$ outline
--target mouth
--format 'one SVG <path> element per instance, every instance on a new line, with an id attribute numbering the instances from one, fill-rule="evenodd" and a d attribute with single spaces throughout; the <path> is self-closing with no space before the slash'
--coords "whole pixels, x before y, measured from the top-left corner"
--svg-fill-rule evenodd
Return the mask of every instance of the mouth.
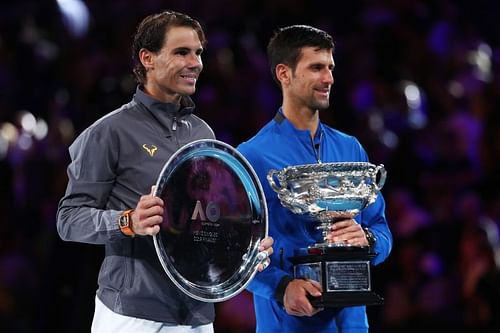
<path id="1" fill-rule="evenodd" d="M 198 74 L 196 73 L 188 73 L 184 74 L 180 74 L 180 77 L 188 83 L 191 84 L 195 84 L 197 80 L 198 76 Z"/>
<path id="2" fill-rule="evenodd" d="M 315 90 L 320 96 L 328 98 L 330 93 L 330 88 L 316 88 Z"/>

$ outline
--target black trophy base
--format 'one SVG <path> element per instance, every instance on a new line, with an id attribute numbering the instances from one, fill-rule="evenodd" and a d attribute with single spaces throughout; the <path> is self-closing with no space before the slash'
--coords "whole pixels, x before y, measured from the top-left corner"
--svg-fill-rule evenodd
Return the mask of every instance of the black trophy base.
<path id="1" fill-rule="evenodd" d="M 309 299 L 311 304 L 312 305 L 317 308 L 334 307 L 341 307 L 360 306 L 364 305 L 368 306 L 373 305 L 381 305 L 384 303 L 384 299 L 377 294 L 373 292 L 369 291 L 354 291 L 342 292 L 337 292 L 323 293 L 323 295 L 319 297 L 312 297 Z"/>
<path id="2" fill-rule="evenodd" d="M 312 305 L 319 308 L 330 307 L 339 307 L 381 305 L 384 303 L 384 299 L 371 290 L 370 261 L 375 255 L 368 247 L 345 246 L 343 247 L 312 247 L 297 251 L 301 254 L 289 258 L 294 265 L 294 274 L 295 278 L 304 278 L 314 280 L 320 283 L 323 291 L 322 296 L 309 298 Z"/>

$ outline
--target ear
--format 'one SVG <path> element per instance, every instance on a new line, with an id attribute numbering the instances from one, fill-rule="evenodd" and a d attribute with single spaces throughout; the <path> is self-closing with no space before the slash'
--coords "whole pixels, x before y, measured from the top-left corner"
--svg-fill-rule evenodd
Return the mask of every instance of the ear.
<path id="1" fill-rule="evenodd" d="M 139 52 L 139 59 L 144 67 L 145 67 L 147 72 L 149 70 L 153 68 L 154 68 L 154 54 L 148 50 L 144 48 L 142 48 Z"/>
<path id="2" fill-rule="evenodd" d="M 275 70 L 276 77 L 284 87 L 290 83 L 291 75 L 291 68 L 288 66 L 284 64 L 280 64 L 276 65 Z"/>

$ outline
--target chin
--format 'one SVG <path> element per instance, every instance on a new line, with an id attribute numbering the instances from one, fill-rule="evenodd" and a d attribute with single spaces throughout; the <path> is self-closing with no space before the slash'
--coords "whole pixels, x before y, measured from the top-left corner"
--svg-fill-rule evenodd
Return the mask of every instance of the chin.
<path id="1" fill-rule="evenodd" d="M 193 95 L 195 93 L 196 89 L 194 88 L 192 89 L 188 89 L 182 92 L 181 94 L 187 96 Z"/>
<path id="2" fill-rule="evenodd" d="M 317 103 L 315 104 L 313 109 L 317 110 L 321 110 L 328 109 L 329 107 L 329 103 Z"/>

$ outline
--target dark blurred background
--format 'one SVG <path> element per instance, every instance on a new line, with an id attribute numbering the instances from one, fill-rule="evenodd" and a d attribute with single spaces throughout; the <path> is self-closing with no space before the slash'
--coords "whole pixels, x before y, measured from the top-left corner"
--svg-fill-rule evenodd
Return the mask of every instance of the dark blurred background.
<path id="1" fill-rule="evenodd" d="M 204 69 L 194 98 L 199 115 L 212 125 L 219 139 L 235 146 L 253 135 L 261 126 L 273 117 L 282 100 L 278 88 L 272 81 L 264 49 L 274 28 L 292 24 L 310 24 L 330 32 L 336 41 L 335 68 L 330 110 L 321 112 L 323 122 L 358 137 L 375 163 L 385 163 L 389 177 L 383 192 L 387 202 L 387 215 L 395 238 L 394 248 L 389 260 L 373 270 L 374 289 L 385 297 L 385 306 L 368 308 L 371 332 L 418 332 L 431 329 L 449 329 L 455 332 L 500 332 L 500 237 L 500 48 L 499 1 L 359 0 L 355 1 L 257 0 L 166 1 L 152 0 L 20 0 L 1 3 L 0 21 L 0 332 L 89 332 L 93 312 L 97 273 L 104 252 L 101 247 L 60 241 L 55 229 L 55 211 L 66 186 L 67 146 L 93 121 L 129 101 L 136 87 L 131 72 L 130 45 L 135 26 L 146 15 L 166 9 L 178 10 L 197 18 L 205 28 L 209 40 L 204 57 Z M 217 305 L 216 332 L 253 332 L 255 321 L 250 293 L 244 292 L 232 300 Z"/>

